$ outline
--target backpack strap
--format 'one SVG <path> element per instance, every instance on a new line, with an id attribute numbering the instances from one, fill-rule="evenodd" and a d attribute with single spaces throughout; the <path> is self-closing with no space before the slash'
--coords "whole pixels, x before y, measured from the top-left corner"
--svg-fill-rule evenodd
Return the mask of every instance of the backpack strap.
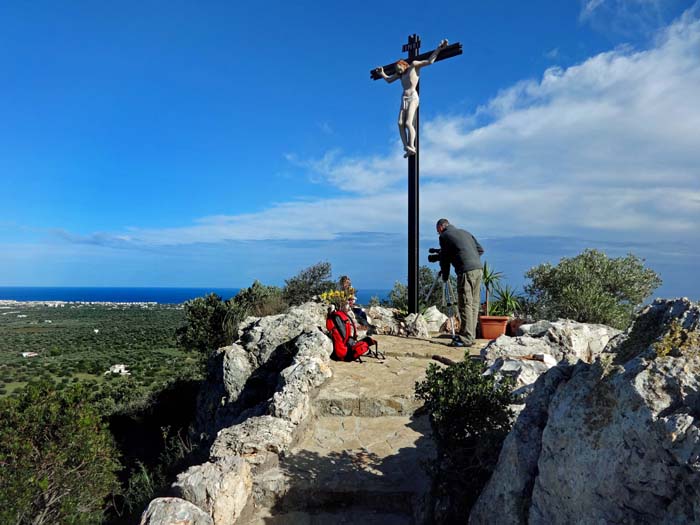
<path id="1" fill-rule="evenodd" d="M 340 312 L 332 312 L 331 315 L 334 326 L 338 331 L 341 336 L 343 341 L 347 342 L 349 335 L 346 329 L 346 324 L 339 313 Z"/>

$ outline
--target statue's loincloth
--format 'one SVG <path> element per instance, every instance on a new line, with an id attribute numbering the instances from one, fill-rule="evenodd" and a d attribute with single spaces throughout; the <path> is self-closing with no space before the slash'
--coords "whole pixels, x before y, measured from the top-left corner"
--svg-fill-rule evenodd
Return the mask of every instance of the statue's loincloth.
<path id="1" fill-rule="evenodd" d="M 404 95 L 402 96 L 401 109 L 405 111 L 406 110 L 408 110 L 408 108 L 411 102 L 414 101 L 419 104 L 419 97 L 417 92 L 415 92 L 410 95 Z"/>

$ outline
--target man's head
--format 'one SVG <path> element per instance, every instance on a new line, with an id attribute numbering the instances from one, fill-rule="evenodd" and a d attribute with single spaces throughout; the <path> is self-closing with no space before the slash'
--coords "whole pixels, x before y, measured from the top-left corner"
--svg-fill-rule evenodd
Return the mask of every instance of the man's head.
<path id="1" fill-rule="evenodd" d="M 397 73 L 400 75 L 404 73 L 409 67 L 409 63 L 402 59 L 398 61 L 397 61 L 395 65 Z"/>
<path id="2" fill-rule="evenodd" d="M 436 222 L 436 230 L 438 234 L 441 234 L 449 224 L 450 224 L 448 220 L 444 218 L 441 219 Z"/>

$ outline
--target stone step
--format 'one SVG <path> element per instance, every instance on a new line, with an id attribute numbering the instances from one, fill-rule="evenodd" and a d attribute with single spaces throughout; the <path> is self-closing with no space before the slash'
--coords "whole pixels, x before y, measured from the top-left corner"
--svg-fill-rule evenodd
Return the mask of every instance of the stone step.
<path id="1" fill-rule="evenodd" d="M 377 511 L 370 511 L 349 508 L 334 512 L 327 512 L 311 513 L 298 511 L 275 515 L 267 513 L 258 515 L 254 521 L 250 521 L 248 525 L 412 525 L 415 520 L 404 514 L 395 514 Z"/>
<path id="2" fill-rule="evenodd" d="M 408 415 L 413 414 L 422 404 L 413 394 L 415 382 L 424 379 L 427 363 L 425 359 L 408 357 L 388 356 L 386 360 L 367 359 L 360 363 L 332 362 L 333 376 L 323 387 L 314 401 L 315 412 L 321 416 L 351 416 L 374 417 Z"/>
<path id="3" fill-rule="evenodd" d="M 405 517 L 403 523 L 409 523 L 415 515 L 419 515 L 430 488 L 430 480 L 425 467 L 435 461 L 436 454 L 427 417 L 389 416 L 375 418 L 326 416 L 319 418 L 312 430 L 302 442 L 281 459 L 279 466 L 262 475 L 254 488 L 256 506 L 275 516 L 292 512 L 315 513 L 337 512 L 351 508 L 357 510 Z"/>

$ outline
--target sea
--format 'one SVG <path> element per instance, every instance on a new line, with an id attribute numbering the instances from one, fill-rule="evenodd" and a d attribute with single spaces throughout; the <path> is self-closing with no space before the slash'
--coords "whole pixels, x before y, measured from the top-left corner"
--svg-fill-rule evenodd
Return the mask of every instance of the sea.
<path id="1" fill-rule="evenodd" d="M 154 287 L 0 287 L 0 300 L 33 301 L 99 302 L 117 302 L 121 303 L 140 302 L 146 302 L 162 304 L 180 304 L 191 299 L 215 293 L 224 299 L 228 299 L 236 295 L 241 288 L 188 288 Z M 390 290 L 386 289 L 361 289 L 356 291 L 357 301 L 361 305 L 366 304 L 375 296 L 382 300 L 388 297 Z"/>

